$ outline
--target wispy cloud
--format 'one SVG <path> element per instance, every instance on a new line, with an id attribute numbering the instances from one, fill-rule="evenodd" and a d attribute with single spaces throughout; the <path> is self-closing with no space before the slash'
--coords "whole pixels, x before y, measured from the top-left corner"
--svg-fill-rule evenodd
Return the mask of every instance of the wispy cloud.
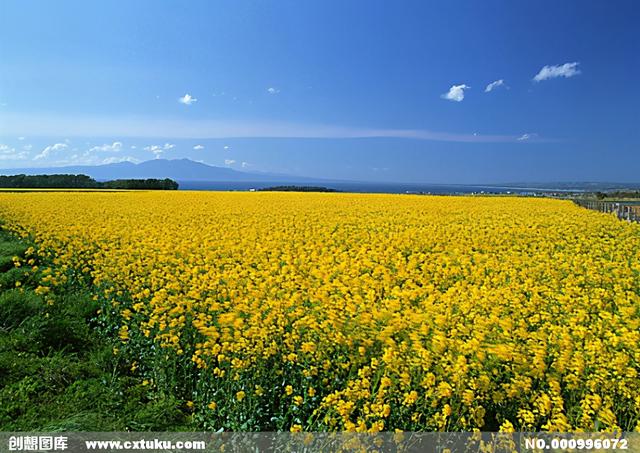
<path id="1" fill-rule="evenodd" d="M 472 88 L 464 83 L 460 85 L 454 85 L 450 88 L 448 92 L 440 96 L 444 99 L 457 102 L 461 102 L 464 98 L 464 90 Z"/>
<path id="2" fill-rule="evenodd" d="M 523 134 L 517 138 L 517 141 L 525 141 L 530 140 L 537 137 L 538 134 L 534 133 L 525 133 Z"/>
<path id="3" fill-rule="evenodd" d="M 0 160 L 23 160 L 28 157 L 28 153 L 25 151 L 17 151 L 15 148 L 5 144 L 0 144 Z"/>
<path id="4" fill-rule="evenodd" d="M 193 147 L 194 150 L 201 150 L 205 148 L 203 145 L 198 144 Z"/>
<path id="5" fill-rule="evenodd" d="M 241 164 L 242 169 L 243 168 L 247 168 L 251 166 L 251 164 L 247 162 L 243 161 Z"/>
<path id="6" fill-rule="evenodd" d="M 499 87 L 504 86 L 505 86 L 505 83 L 503 79 L 499 79 L 488 84 L 485 89 L 484 92 L 486 93 L 490 92 Z"/>
<path id="7" fill-rule="evenodd" d="M 178 99 L 179 102 L 186 105 L 190 105 L 196 102 L 197 102 L 198 99 L 193 97 L 189 94 L 187 93 L 182 97 Z"/>
<path id="8" fill-rule="evenodd" d="M 130 156 L 118 157 L 114 157 L 116 156 L 112 157 L 106 158 L 101 161 L 102 164 L 111 164 L 115 163 L 128 162 L 137 163 L 142 162 L 138 159 Z"/>
<path id="9" fill-rule="evenodd" d="M 534 76 L 533 80 L 537 82 L 559 77 L 563 77 L 568 78 L 572 77 L 581 73 L 581 72 L 578 68 L 579 62 L 572 62 L 559 65 L 546 65 Z"/>
<path id="10" fill-rule="evenodd" d="M 248 138 L 313 138 L 336 139 L 379 138 L 396 138 L 453 142 L 515 142 L 521 134 L 505 135 L 479 134 L 457 132 L 444 132 L 421 129 L 372 128 L 280 121 L 271 121 L 249 120 L 244 121 L 222 120 L 185 120 L 142 117 L 67 117 L 56 115 L 49 116 L 6 114 L 0 114 L 0 135 L 13 136 L 20 134 L 31 136 L 106 137 L 161 139 L 189 139 L 194 140 Z M 154 145 L 161 149 L 163 145 Z"/>
<path id="11" fill-rule="evenodd" d="M 48 158 L 54 153 L 58 151 L 64 150 L 68 148 L 68 145 L 65 143 L 55 143 L 57 144 L 50 145 L 44 148 L 41 153 L 37 154 L 32 160 L 39 160 Z"/>
<path id="12" fill-rule="evenodd" d="M 280 89 L 279 89 L 275 87 L 268 87 L 266 91 L 270 94 L 274 95 L 280 93 Z"/>
<path id="13" fill-rule="evenodd" d="M 160 146 L 152 145 L 154 146 L 145 147 L 144 149 L 153 153 L 154 154 L 156 159 L 158 159 L 163 152 L 162 148 L 158 147 Z"/>
<path id="14" fill-rule="evenodd" d="M 122 151 L 123 146 L 123 142 L 116 141 L 111 144 L 104 144 L 100 146 L 97 146 L 90 148 L 89 152 L 118 152 Z"/>
<path id="15" fill-rule="evenodd" d="M 131 156 L 112 156 L 104 158 L 88 150 L 80 153 L 74 153 L 69 156 L 61 156 L 55 159 L 46 161 L 46 165 L 62 166 L 71 165 L 97 165 L 110 164 L 128 161 L 130 162 L 137 163 L 142 162 L 138 159 Z"/>
<path id="16" fill-rule="evenodd" d="M 225 159 L 225 165 L 229 166 L 235 164 L 236 162 L 236 160 L 230 159 Z"/>
<path id="17" fill-rule="evenodd" d="M 174 148 L 175 146 L 176 145 L 170 143 L 166 143 L 163 145 L 150 145 L 143 148 L 145 151 L 149 151 L 155 155 L 155 158 L 159 158 L 161 154 L 165 151 L 167 151 Z"/>

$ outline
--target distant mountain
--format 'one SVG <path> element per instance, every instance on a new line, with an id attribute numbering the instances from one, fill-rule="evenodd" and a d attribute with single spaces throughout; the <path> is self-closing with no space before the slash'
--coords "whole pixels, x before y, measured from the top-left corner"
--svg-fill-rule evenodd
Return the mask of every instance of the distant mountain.
<path id="1" fill-rule="evenodd" d="M 523 182 L 481 185 L 459 185 L 376 182 L 352 181 L 304 177 L 274 173 L 247 172 L 209 165 L 184 158 L 171 160 L 163 159 L 156 159 L 138 163 L 125 162 L 93 166 L 73 166 L 36 168 L 0 169 L 0 175 L 24 174 L 28 175 L 47 174 L 83 174 L 100 181 L 119 179 L 144 179 L 151 178 L 160 179 L 169 178 L 179 182 L 183 188 L 210 190 L 211 186 L 204 183 L 235 183 L 220 185 L 220 189 L 226 190 L 230 187 L 247 191 L 249 187 L 258 188 L 276 185 L 321 185 L 345 191 L 360 192 L 388 192 L 392 193 L 421 192 L 446 193 L 474 191 L 496 189 L 500 191 L 512 190 L 571 191 L 598 191 L 635 190 L 640 189 L 640 183 L 580 182 L 555 182 L 549 183 Z"/>
<path id="2" fill-rule="evenodd" d="M 249 181 L 253 182 L 268 181 L 304 181 L 313 179 L 301 177 L 276 174 L 243 172 L 227 168 L 213 166 L 187 159 L 155 159 L 136 164 L 129 162 L 125 162 L 93 166 L 73 166 L 38 168 L 6 169 L 0 169 L 0 174 L 6 175 L 25 174 L 29 175 L 42 174 L 83 174 L 99 180 L 154 178 L 168 178 L 178 181 L 207 181 L 236 182 Z"/>

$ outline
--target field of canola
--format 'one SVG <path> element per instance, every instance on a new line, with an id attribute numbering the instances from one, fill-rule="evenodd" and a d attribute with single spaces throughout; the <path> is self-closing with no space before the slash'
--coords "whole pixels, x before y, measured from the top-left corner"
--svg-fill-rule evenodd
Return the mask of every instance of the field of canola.
<path id="1" fill-rule="evenodd" d="M 120 342 L 113 352 L 131 360 L 131 372 L 157 391 L 183 391 L 186 406 L 207 428 L 249 430 L 537 430 L 560 431 L 640 429 L 640 227 L 562 201 L 541 199 L 342 194 L 141 192 L 131 193 L 0 193 L 0 217 L 6 227 L 35 240 L 36 253 L 55 262 L 60 272 L 45 275 L 38 290 L 43 295 L 72 278 L 91 280 L 104 307 L 101 316 Z"/>

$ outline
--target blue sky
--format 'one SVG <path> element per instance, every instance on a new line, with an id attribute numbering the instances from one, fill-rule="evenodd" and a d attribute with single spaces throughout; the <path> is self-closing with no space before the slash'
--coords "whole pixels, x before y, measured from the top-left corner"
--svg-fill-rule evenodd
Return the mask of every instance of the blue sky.
<path id="1" fill-rule="evenodd" d="M 640 165 L 640 89 L 637 79 L 640 67 L 640 3 L 634 0 L 606 1 L 357 1 L 59 1 L 6 0 L 0 3 L 0 168 L 87 164 L 183 157 L 242 170 L 276 172 L 318 177 L 378 181 L 453 183 L 580 180 L 638 182 Z"/>

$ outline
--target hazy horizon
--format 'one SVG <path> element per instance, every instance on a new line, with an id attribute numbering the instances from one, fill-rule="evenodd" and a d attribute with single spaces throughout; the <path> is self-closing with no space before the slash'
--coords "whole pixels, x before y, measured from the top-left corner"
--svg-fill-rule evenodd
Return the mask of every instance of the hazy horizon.
<path id="1" fill-rule="evenodd" d="M 137 177 L 169 178 L 179 181 L 203 184 L 211 183 L 211 189 L 220 190 L 220 185 L 225 183 L 240 184 L 236 189 L 246 190 L 250 189 L 249 183 L 256 183 L 262 186 L 266 183 L 273 184 L 298 184 L 325 183 L 329 185 L 335 183 L 350 185 L 380 186 L 380 188 L 387 186 L 395 186 L 399 187 L 410 186 L 422 187 L 435 186 L 453 186 L 488 187 L 510 189 L 522 189 L 567 190 L 566 184 L 579 190 L 588 190 L 588 184 L 598 186 L 594 190 L 604 189 L 604 185 L 608 185 L 612 188 L 640 188 L 640 181 L 589 181 L 583 180 L 531 181 L 486 181 L 477 183 L 453 182 L 432 182 L 382 181 L 358 179 L 345 179 L 310 177 L 306 175 L 255 171 L 247 170 L 237 170 L 227 167 L 210 165 L 200 161 L 196 161 L 186 158 L 175 158 L 171 159 L 159 158 L 140 162 L 125 161 L 113 163 L 104 163 L 92 165 L 65 165 L 46 167 L 28 167 L 0 168 L 0 175 L 6 175 L 15 174 L 19 171 L 26 171 L 30 174 L 36 174 L 40 169 L 46 174 L 52 174 L 54 170 L 59 170 L 69 169 L 73 172 L 83 169 L 98 168 L 120 168 L 120 164 L 134 167 L 140 164 L 155 162 L 185 161 L 195 164 L 203 164 L 215 169 L 230 170 L 243 175 L 255 175 L 257 179 L 243 179 L 237 180 L 223 179 L 215 176 L 205 179 L 199 178 L 193 179 L 171 175 L 171 167 L 166 167 L 168 173 Z M 98 180 L 129 178 L 131 175 L 120 175 L 116 173 L 106 173 L 102 176 L 92 176 Z"/>

